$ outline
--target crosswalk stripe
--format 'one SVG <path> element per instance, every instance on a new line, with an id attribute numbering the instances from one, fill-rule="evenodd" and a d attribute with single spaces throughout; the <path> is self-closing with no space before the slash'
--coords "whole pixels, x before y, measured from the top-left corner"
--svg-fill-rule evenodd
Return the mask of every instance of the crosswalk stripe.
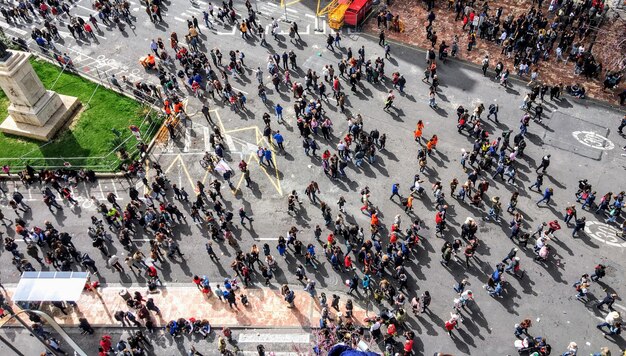
<path id="1" fill-rule="evenodd" d="M 0 22 L 0 27 L 14 32 L 22 36 L 26 35 L 28 32 L 18 28 L 14 26 L 12 26 L 4 22 Z"/>

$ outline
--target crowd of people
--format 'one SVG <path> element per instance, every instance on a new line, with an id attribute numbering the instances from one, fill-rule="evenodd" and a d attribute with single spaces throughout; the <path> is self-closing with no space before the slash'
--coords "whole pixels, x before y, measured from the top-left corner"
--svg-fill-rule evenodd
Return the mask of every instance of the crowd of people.
<path id="1" fill-rule="evenodd" d="M 241 225 L 252 222 L 251 211 L 229 207 L 222 191 L 225 181 L 232 190 L 231 171 L 220 173 L 213 169 L 216 160 L 224 159 L 223 135 L 207 109 L 212 105 L 229 106 L 238 115 L 248 115 L 245 92 L 235 90 L 230 83 L 248 75 L 245 52 L 239 48 L 223 52 L 218 46 L 207 51 L 201 40 L 199 19 L 188 19 L 184 46 L 172 31 L 168 47 L 160 37 L 151 42 L 150 51 L 140 62 L 157 77 L 160 85 L 122 80 L 134 88 L 161 100 L 163 113 L 172 119 L 166 126 L 171 140 L 178 140 L 177 125 L 191 121 L 181 102 L 184 97 L 194 95 L 203 102 L 202 113 L 212 129 L 211 142 L 214 153 L 208 153 L 204 161 L 213 174 L 209 184 L 197 180 L 194 197 L 168 179 L 158 162 L 152 162 L 150 176 L 140 161 L 128 159 L 123 168 L 128 178 L 141 180 L 151 193 L 142 195 L 132 184 L 123 198 L 109 192 L 104 201 L 91 197 L 97 209 L 86 232 L 102 256 L 94 257 L 75 248 L 70 235 L 48 221 L 27 221 L 23 214 L 31 209 L 19 190 L 5 192 L 16 217 L 9 220 L 0 210 L 0 220 L 28 243 L 22 250 L 12 237 L 4 237 L 4 248 L 11 253 L 18 272 L 36 270 L 29 259 L 62 271 L 85 269 L 97 276 L 102 263 L 121 274 L 145 275 L 148 294 L 160 288 L 159 268 L 166 259 L 176 264 L 185 258 L 179 247 L 178 227 L 194 223 L 211 237 L 204 247 L 214 263 L 220 263 L 213 244 L 226 244 L 236 251 L 229 267 L 244 285 L 270 285 L 276 274 L 283 273 L 272 250 L 282 257 L 290 253 L 298 262 L 295 274 L 306 292 L 317 299 L 321 308 L 320 331 L 324 335 L 318 349 L 329 350 L 339 340 L 355 348 L 363 338 L 379 341 L 386 354 L 413 354 L 415 335 L 406 322 L 410 315 L 430 314 L 431 295 L 427 289 L 419 296 L 409 289 L 409 274 L 424 236 L 419 231 L 432 221 L 418 218 L 413 210 L 416 200 L 434 206 L 436 235 L 444 239 L 440 263 L 447 269 L 479 270 L 473 266 L 484 243 L 479 237 L 477 218 L 499 224 L 503 218 L 503 197 L 487 195 L 490 185 L 522 186 L 516 172 L 527 164 L 524 158 L 531 122 L 542 125 L 544 95 L 557 102 L 566 87 L 540 84 L 535 74 L 522 103 L 518 131 L 495 132 L 487 121 L 498 122 L 498 106 L 479 103 L 472 108 L 457 107 L 458 134 L 468 137 L 468 148 L 461 151 L 459 173 L 449 183 L 449 194 L 441 181 L 436 181 L 429 192 L 421 184 L 436 169 L 428 164 L 441 158 L 437 128 L 417 122 L 413 135 L 419 170 L 412 182 L 392 184 L 390 200 L 397 199 L 407 215 L 396 214 L 388 230 L 381 221 L 377 198 L 366 185 L 349 197 L 339 196 L 335 207 L 319 198 L 320 184 L 314 180 L 303 187 L 310 204 L 319 208 L 321 215 L 313 233 L 321 247 L 304 241 L 296 224 L 272 246 L 267 242 L 244 253 L 235 236 L 236 215 Z M 336 130 L 343 120 L 333 120 L 328 105 L 331 90 L 339 112 L 345 112 L 346 98 L 373 87 L 385 93 L 384 110 L 394 115 L 395 89 L 402 95 L 408 80 L 399 72 L 385 72 L 391 48 L 382 31 L 379 37 L 385 56 L 368 56 L 369 48 L 341 47 L 339 32 L 326 38 L 327 49 L 342 54 L 336 68 L 328 64 L 297 79 L 298 60 L 294 50 L 271 53 L 263 70 L 259 64 L 253 71 L 259 96 L 268 111 L 262 116 L 265 141 L 284 154 L 283 137 L 278 127 L 284 122 L 282 103 L 267 104 L 268 88 L 264 78 L 269 76 L 274 95 L 291 91 L 299 136 L 305 155 L 311 154 L 330 181 L 346 178 L 348 168 L 358 175 L 362 166 L 376 164 L 378 152 L 386 150 L 387 133 L 381 133 L 375 121 L 359 114 L 347 117 L 345 130 Z M 478 12 L 459 0 L 452 5 L 469 29 L 469 37 L 496 41 L 514 58 L 517 74 L 531 73 L 539 60 L 547 60 L 554 45 L 575 60 L 582 74 L 591 71 L 592 59 L 575 39 L 587 32 L 602 4 L 597 2 L 552 4 L 550 11 L 558 13 L 552 23 L 535 8 L 517 18 L 509 15 L 501 22 L 502 8 L 490 16 L 488 6 Z M 509 238 L 516 244 L 502 260 L 495 261 L 486 286 L 486 296 L 507 298 L 506 272 L 522 282 L 526 278 L 518 252 L 532 246 L 538 266 L 549 270 L 555 248 L 551 243 L 561 227 L 557 220 L 542 223 L 533 231 L 525 231 L 517 192 L 512 193 L 505 211 L 511 215 Z M 42 189 L 43 203 L 53 212 L 65 208 L 57 202 L 59 195 L 69 206 L 77 204 L 72 192 L 80 181 L 95 182 L 94 172 L 69 170 L 39 171 L 27 167 L 20 175 L 23 185 Z M 349 296 L 360 290 L 381 307 L 376 316 L 360 321 L 353 317 L 354 300 L 349 299 L 341 313 L 338 294 L 317 293 L 315 275 L 320 262 L 325 260 L 346 284 Z M 232 0 L 215 10 L 210 3 L 202 19 L 209 30 L 217 23 L 237 27 L 245 41 L 268 42 L 250 2 L 246 0 L 247 16 L 236 12 Z M 128 310 L 117 310 L 113 316 L 123 327 L 145 328 L 150 334 L 157 328 L 154 316 L 161 313 L 151 298 L 122 291 Z M 598 203 L 592 186 L 582 179 L 574 200 L 615 226 L 621 217 L 625 193 L 606 192 Z M 28 11 L 45 19 L 45 30 L 32 30 L 38 45 L 54 50 L 54 17 L 66 12 L 61 3 L 50 7 L 42 2 L 37 13 L 28 6 L 1 12 L 7 21 L 28 21 Z M 441 326 L 451 337 L 473 315 L 462 313 L 477 302 L 466 278 L 456 283 L 450 316 Z M 233 277 L 216 286 L 205 276 L 195 276 L 192 281 L 207 298 L 214 295 L 234 309 L 249 302 Z M 427 68 L 425 76 L 430 107 L 437 111 L 436 93 L 442 90 L 436 73 L 448 50 L 443 41 L 435 52 L 436 33 L 432 32 L 433 46 L 426 54 Z M 513 327 L 519 353 L 547 355 L 552 351 L 546 337 L 529 335 L 530 318 Z M 99 354 L 142 355 L 152 346 L 141 332 L 113 347 L 110 335 L 101 337 Z M 164 328 L 173 337 L 196 334 L 206 337 L 211 331 L 210 321 L 183 317 L 168 322 Z M 96 16 L 104 23 L 132 22 L 125 2 L 96 1 Z M 617 295 L 609 290 L 605 298 L 596 305 L 599 310 L 610 309 L 599 328 L 608 336 L 619 335 L 622 316 L 611 308 Z M 477 217 L 467 217 L 457 238 L 450 233 L 447 210 L 452 202 L 475 208 Z M 552 157 L 547 153 L 535 168 L 537 175 L 533 186 L 542 195 L 537 204 L 551 204 L 556 187 L 542 185 Z M 594 280 L 604 277 L 606 266 L 599 264 L 591 276 L 585 275 L 574 285 L 577 299 L 584 299 Z M 81 39 L 92 33 L 90 23 L 98 30 L 95 15 L 86 21 L 78 16 L 70 21 L 71 33 Z M 585 226 L 585 218 L 576 216 L 576 205 L 567 206 L 564 223 L 575 237 Z M 483 74 L 493 69 L 498 80 L 506 87 L 509 71 L 501 61 L 493 67 L 487 56 L 483 62 Z M 294 189 L 287 198 L 288 211 L 296 217 L 307 209 Z M 160 0 L 148 1 L 145 11 L 155 25 L 163 22 Z M 276 166 L 271 148 L 260 146 L 257 152 L 259 165 Z M 368 235 L 362 227 L 347 222 L 347 214 L 365 214 L 370 220 Z M 295 288 L 283 284 L 280 291 L 288 307 L 294 307 Z M 217 351 L 227 355 L 231 330 L 222 330 Z M 379 15 L 379 26 L 399 26 L 397 16 Z M 124 260 L 110 252 L 110 245 L 119 243 L 128 253 Z M 343 208 L 347 200 L 360 201 L 360 211 L 350 212 Z M 291 42 L 301 41 L 296 22 L 290 25 Z M 243 159 L 238 165 L 249 186 L 249 166 Z M 150 240 L 146 247 L 137 245 L 132 237 L 142 235 Z M 273 18 L 269 27 L 277 42 L 278 22 Z M 578 346 L 572 342 L 563 355 L 575 355 Z M 41 321 L 32 313 L 33 329 L 41 330 Z M 89 334 L 94 332 L 85 319 L 80 329 Z M 458 47 L 458 38 L 451 43 L 453 56 Z M 65 312 L 65 302 L 52 305 Z M 346 131 L 345 137 L 332 136 L 336 131 Z M 143 154 L 147 147 L 140 142 L 138 148 Z M 426 203 L 427 193 L 434 198 Z"/>
<path id="2" fill-rule="evenodd" d="M 450 43 L 446 44 L 448 34 L 438 34 L 433 24 L 444 21 L 443 16 L 462 23 L 458 25 L 459 33 L 452 36 L 452 56 L 458 53 L 459 46 L 465 47 L 468 52 L 474 48 L 478 40 L 487 41 L 500 48 L 500 56 L 507 59 L 505 66 L 521 77 L 533 78 L 538 76 L 543 62 L 552 61 L 559 63 L 573 63 L 573 74 L 584 77 L 568 85 L 583 91 L 577 96 L 584 99 L 584 80 L 596 79 L 600 82 L 604 91 L 618 88 L 624 79 L 623 63 L 612 64 L 603 63 L 595 57 L 591 50 L 598 37 L 607 40 L 613 35 L 607 28 L 610 15 L 605 1 L 565 1 L 535 2 L 523 12 L 510 12 L 498 4 L 478 3 L 472 1 L 452 0 L 440 9 L 429 6 L 424 10 L 418 12 L 426 18 L 425 30 L 427 39 L 434 49 L 438 45 L 441 50 L 448 47 Z M 402 21 L 388 9 L 383 9 L 378 15 L 378 27 L 398 32 L 397 23 Z M 626 88 L 616 92 L 620 105 L 624 105 L 626 98 Z M 452 12 L 453 18 L 445 12 Z M 463 41 L 467 46 L 460 46 Z M 512 65 L 508 65 L 510 59 Z M 544 68 L 550 68 L 551 64 Z"/>

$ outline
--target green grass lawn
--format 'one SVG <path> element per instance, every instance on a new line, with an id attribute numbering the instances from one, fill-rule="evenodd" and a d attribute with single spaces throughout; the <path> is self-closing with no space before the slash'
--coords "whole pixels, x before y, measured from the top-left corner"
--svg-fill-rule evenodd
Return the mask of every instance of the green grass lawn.
<path id="1" fill-rule="evenodd" d="M 122 140 L 132 135 L 128 127 L 132 125 L 140 126 L 145 115 L 143 106 L 136 101 L 99 86 L 88 107 L 86 104 L 96 88 L 97 84 L 70 73 L 63 73 L 52 89 L 51 88 L 62 69 L 45 61 L 31 59 L 32 65 L 45 87 L 61 94 L 78 97 L 83 105 L 78 120 L 73 123 L 69 129 L 62 129 L 53 140 L 47 143 L 0 133 L 0 165 L 8 164 L 16 169 L 28 163 L 34 166 L 48 166 L 55 167 L 62 166 L 64 161 L 68 161 L 73 166 L 88 166 L 97 171 L 115 170 L 119 164 L 117 156 L 111 153 L 115 136 L 111 129 L 115 129 L 122 133 Z M 0 121 L 7 117 L 8 99 L 0 89 Z M 137 142 L 133 136 L 125 145 L 129 151 L 133 149 Z M 147 141 L 152 135 L 146 132 L 148 124 L 142 126 L 142 138 Z M 17 160 L 9 158 L 23 158 Z"/>

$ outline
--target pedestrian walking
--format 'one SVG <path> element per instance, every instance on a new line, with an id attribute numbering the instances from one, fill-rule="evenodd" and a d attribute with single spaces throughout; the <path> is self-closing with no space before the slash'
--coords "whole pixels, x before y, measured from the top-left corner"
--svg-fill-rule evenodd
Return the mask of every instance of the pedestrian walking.
<path id="1" fill-rule="evenodd" d="M 542 199 L 541 199 L 538 201 L 537 201 L 536 205 L 538 205 L 543 202 L 545 202 L 548 206 L 554 193 L 552 188 L 546 188 L 544 191 Z"/>

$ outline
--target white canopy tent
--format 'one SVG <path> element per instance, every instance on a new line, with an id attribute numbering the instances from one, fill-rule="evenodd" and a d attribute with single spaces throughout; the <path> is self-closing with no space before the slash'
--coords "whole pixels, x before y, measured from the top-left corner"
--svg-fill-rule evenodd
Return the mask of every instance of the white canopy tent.
<path id="1" fill-rule="evenodd" d="M 36 271 L 34 272 L 23 272 L 12 299 L 15 301 L 34 302 L 73 301 L 78 301 L 83 290 L 89 274 L 88 272 L 48 272 Z"/>

